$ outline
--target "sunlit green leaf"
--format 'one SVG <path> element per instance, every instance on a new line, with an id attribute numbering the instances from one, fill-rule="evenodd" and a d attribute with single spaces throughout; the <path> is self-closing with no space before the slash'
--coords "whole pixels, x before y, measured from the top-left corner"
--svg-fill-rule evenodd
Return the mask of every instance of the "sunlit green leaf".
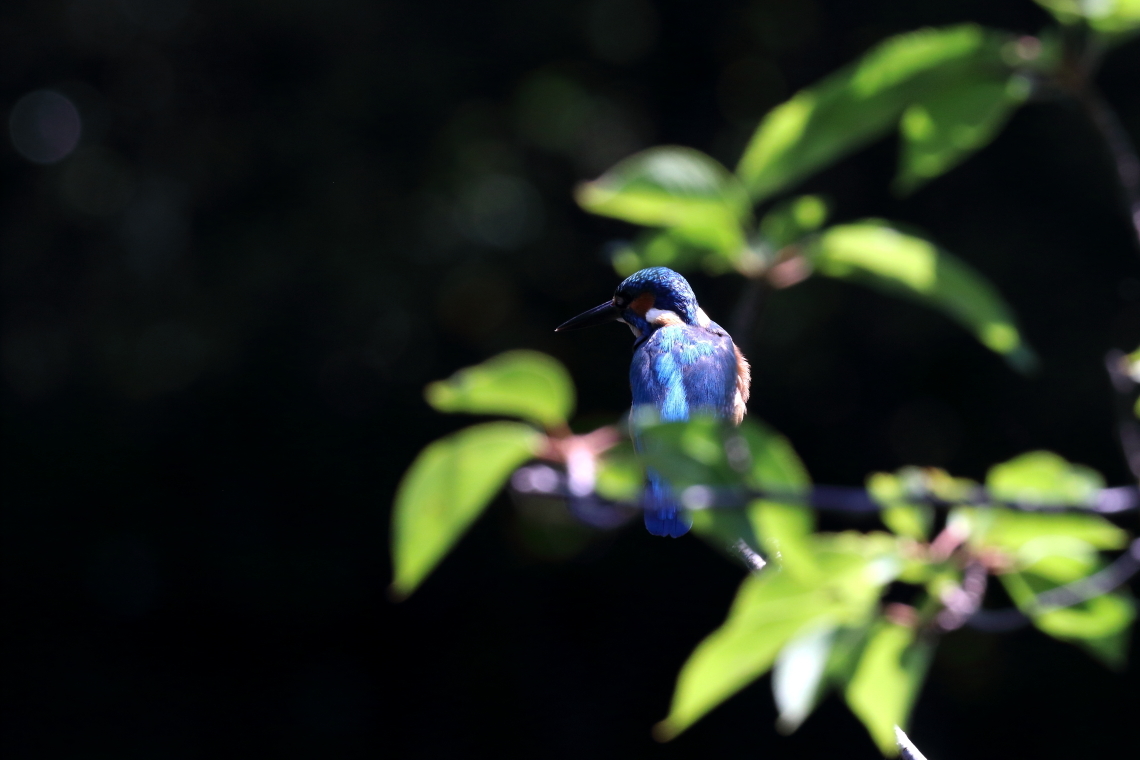
<path id="1" fill-rule="evenodd" d="M 829 212 L 826 202 L 818 195 L 803 195 L 778 204 L 760 219 L 759 229 L 764 238 L 773 248 L 778 249 L 793 243 L 805 235 L 819 229 L 826 222 Z"/>
<path id="2" fill-rule="evenodd" d="M 837 687 L 842 693 L 853 676 L 873 625 L 873 620 L 868 620 L 863 625 L 839 628 L 833 638 L 832 645 L 825 671 L 825 678 L 829 686 Z"/>
<path id="3" fill-rule="evenodd" d="M 713 487 L 738 485 L 743 477 L 731 465 L 725 450 L 726 422 L 709 416 L 696 416 L 688 421 L 650 424 L 637 423 L 643 461 L 666 478 L 679 494 L 690 486 Z"/>
<path id="4" fill-rule="evenodd" d="M 1040 595 L 1061 585 L 1073 582 L 1099 568 L 1101 563 L 1077 563 L 1068 558 L 1068 572 L 1061 576 L 1055 571 L 1063 565 L 1053 556 L 1048 566 L 1043 562 L 1038 562 L 1024 572 L 1002 574 L 1000 578 L 1010 596 L 1022 611 L 1029 615 L 1036 626 L 1045 633 L 1060 640 L 1076 644 L 1113 669 L 1120 669 L 1126 660 L 1130 629 L 1135 617 L 1135 602 L 1124 592 L 1109 593 L 1097 596 L 1068 607 L 1053 608 L 1043 607 L 1038 600 Z M 1053 578 L 1045 578 L 1040 574 L 1042 570 L 1052 570 Z"/>
<path id="5" fill-rule="evenodd" d="M 883 621 L 872 633 L 846 691 L 848 705 L 865 726 L 884 756 L 898 755 L 894 732 L 895 725 L 905 728 L 912 708 L 926 675 L 932 649 L 930 644 L 916 640 L 915 631 L 911 628 Z"/>
<path id="6" fill-rule="evenodd" d="M 611 252 L 611 261 L 618 275 L 625 277 L 643 268 L 655 266 L 665 266 L 680 272 L 686 272 L 699 269 L 714 275 L 722 274 L 731 268 L 731 261 L 720 252 L 710 246 L 696 244 L 675 228 L 645 230 L 632 242 L 623 244 Z"/>
<path id="7" fill-rule="evenodd" d="M 873 473 L 868 477 L 866 486 L 869 494 L 883 507 L 880 515 L 885 525 L 895 534 L 921 541 L 927 540 L 933 520 L 933 508 L 928 504 L 913 501 L 914 496 L 908 485 L 907 471 L 903 470 L 899 474 L 881 473 Z"/>
<path id="8" fill-rule="evenodd" d="M 1043 631 L 1060 639 L 1100 639 L 1125 629 L 1133 620 L 1135 616 L 1134 606 L 1131 600 L 1121 594 L 1106 594 L 1093 598 L 1071 607 L 1050 610 L 1037 615 L 1034 619 L 1035 624 Z"/>
<path id="9" fill-rule="evenodd" d="M 806 584 L 818 582 L 822 571 L 816 560 L 816 552 L 812 540 L 812 532 L 815 524 L 814 513 L 803 505 L 780 503 L 758 499 L 749 506 L 749 514 L 756 532 L 770 559 L 774 560 L 790 574 Z"/>
<path id="10" fill-rule="evenodd" d="M 588 211 L 642 225 L 671 228 L 674 235 L 690 244 L 720 252 L 731 262 L 746 248 L 743 226 L 750 218 L 751 212 L 747 192 L 736 178 L 714 159 L 694 149 L 676 146 L 659 146 L 636 154 L 620 162 L 596 180 L 580 185 L 576 194 L 579 204 Z"/>
<path id="11" fill-rule="evenodd" d="M 1012 77 L 999 70 L 964 77 L 924 96 L 906 108 L 900 123 L 902 142 L 899 171 L 895 183 L 896 190 L 905 194 L 954 167 L 970 154 L 988 144 L 1004 124 L 1014 109 L 1024 101 L 1029 92 L 1028 80 L 1018 74 Z"/>
<path id="12" fill-rule="evenodd" d="M 841 157 L 891 131 L 908 104 L 977 69 L 1001 69 L 1000 37 L 973 24 L 936 29 L 925 29 L 894 36 L 876 46 L 855 63 L 835 73 L 772 110 L 760 124 L 736 169 L 755 201 L 763 200 L 785 189 Z"/>
<path id="13" fill-rule="evenodd" d="M 668 739 L 686 729 L 703 715 L 769 669 L 786 643 L 810 626 L 825 625 L 856 626 L 865 625 L 884 585 L 895 579 L 892 569 L 898 567 L 896 546 L 890 536 L 853 533 L 813 537 L 814 561 L 821 570 L 807 583 L 802 576 L 769 568 L 744 580 L 725 623 L 698 646 L 680 672 L 669 717 L 654 729 L 659 738 Z"/>
<path id="14" fill-rule="evenodd" d="M 1126 34 L 1140 29 L 1140 0 L 1035 0 L 1038 4 L 1046 8 L 1060 21 L 1065 24 L 1073 24 L 1083 19 L 1093 28 L 1106 34 Z"/>
<path id="15" fill-rule="evenodd" d="M 418 456 L 405 475 L 397 491 L 392 518 L 392 553 L 394 568 L 393 595 L 407 596 L 418 586 L 489 503 L 514 470 L 538 451 L 543 435 L 528 425 L 514 422 L 493 422 L 470 427 L 429 444 Z"/>
<path id="16" fill-rule="evenodd" d="M 1016 551 L 1032 541 L 1038 541 L 1047 537 L 1061 537 L 1085 542 L 1099 549 L 1119 549 L 1127 544 L 1127 533 L 1099 515 L 1082 513 L 1051 513 L 1029 512 L 1000 508 L 969 507 L 955 510 L 956 519 L 961 520 L 970 537 L 970 542 L 977 546 L 989 546 Z"/>
<path id="17" fill-rule="evenodd" d="M 880 222 L 866 221 L 861 223 L 834 226 L 823 232 L 809 249 L 809 258 L 820 273 L 833 277 L 860 282 L 887 292 L 912 298 L 940 310 L 970 330 L 985 346 L 1002 355 L 1016 368 L 1026 371 L 1035 364 L 1034 354 L 1022 338 L 1011 311 L 992 284 L 964 261 L 920 238 L 905 234 Z"/>
<path id="18" fill-rule="evenodd" d="M 1067 534 L 1051 534 L 1039 536 L 1023 543 L 1017 550 L 1014 556 L 1017 569 L 1041 578 L 1053 584 L 1065 584 L 1087 576 L 1096 571 L 1100 565 L 1100 556 L 1096 548 L 1088 542 Z"/>
<path id="19" fill-rule="evenodd" d="M 644 479 L 643 468 L 631 445 L 627 443 L 608 450 L 598 460 L 595 487 L 596 492 L 601 496 L 612 501 L 625 502 L 635 502 L 641 490 Z"/>
<path id="20" fill-rule="evenodd" d="M 692 523 L 691 531 L 730 558 L 748 567 L 755 570 L 740 548 L 741 541 L 750 552 L 761 554 L 761 545 L 754 532 L 752 524 L 743 510 L 732 508 L 715 508 L 711 509 L 700 509 L 689 512 Z"/>
<path id="21" fill-rule="evenodd" d="M 816 705 L 822 692 L 823 680 L 837 631 L 834 625 L 824 621 L 819 625 L 809 627 L 798 634 L 780 651 L 773 668 L 772 679 L 773 694 L 779 714 L 776 727 L 783 733 L 791 733 L 806 719 Z"/>
<path id="22" fill-rule="evenodd" d="M 642 454 L 645 464 L 664 476 L 679 495 L 682 504 L 691 508 L 692 530 L 717 549 L 739 559 L 738 542 L 743 541 L 752 552 L 759 552 L 760 547 L 747 516 L 739 509 L 701 509 L 713 500 L 711 489 L 730 489 L 742 485 L 742 475 L 729 460 L 725 444 L 729 432 L 724 422 L 710 417 L 698 417 L 685 422 L 652 425 L 641 430 Z"/>
<path id="23" fill-rule="evenodd" d="M 751 575 L 745 579 L 725 623 L 698 645 L 679 675 L 669 716 L 656 727 L 655 732 L 662 739 L 671 738 L 690 726 L 706 713 L 769 669 L 783 646 L 807 623 L 826 615 L 836 605 L 816 589 L 804 589 L 786 575 L 767 571 L 760 575 Z"/>
<path id="24" fill-rule="evenodd" d="M 811 485 L 808 474 L 786 438 L 759 422 L 750 419 L 735 428 L 711 417 L 697 417 L 686 422 L 645 425 L 641 427 L 642 455 L 646 464 L 664 476 L 681 497 L 681 503 L 693 509 L 693 530 L 718 548 L 733 547 L 742 539 L 754 552 L 762 548 L 756 537 L 760 534 L 757 510 L 764 504 L 773 504 L 773 514 L 785 510 L 798 516 L 805 526 L 798 534 L 809 534 L 813 519 L 809 509 L 797 501 Z M 717 489 L 723 502 L 724 494 L 738 493 L 742 502 L 745 498 L 744 486 L 772 492 L 771 501 L 753 501 L 747 509 L 701 509 L 713 498 L 710 489 Z M 775 503 L 784 494 L 795 500 L 785 504 Z"/>
<path id="25" fill-rule="evenodd" d="M 787 438 L 753 417 L 744 420 L 737 429 L 747 448 L 747 458 L 750 462 L 744 469 L 747 483 L 754 488 L 779 493 L 797 495 L 805 493 L 811 484 L 811 479 L 804 465 Z M 731 439 L 729 447 L 736 445 Z M 746 452 L 736 452 L 742 455 Z"/>
<path id="26" fill-rule="evenodd" d="M 512 416 L 533 421 L 549 428 L 563 427 L 575 407 L 574 383 L 561 363 L 549 356 L 535 351 L 517 350 L 501 354 L 483 363 L 460 370 L 446 380 L 431 383 L 425 390 L 426 400 L 439 411 Z"/>
<path id="27" fill-rule="evenodd" d="M 1020 502 L 1037 505 L 1063 506 L 1068 505 L 1091 505 L 1104 485 L 1103 477 L 1091 468 L 1070 463 L 1055 453 L 1044 451 L 1032 451 L 992 467 L 987 475 L 986 485 L 993 499 L 1004 502 Z"/>

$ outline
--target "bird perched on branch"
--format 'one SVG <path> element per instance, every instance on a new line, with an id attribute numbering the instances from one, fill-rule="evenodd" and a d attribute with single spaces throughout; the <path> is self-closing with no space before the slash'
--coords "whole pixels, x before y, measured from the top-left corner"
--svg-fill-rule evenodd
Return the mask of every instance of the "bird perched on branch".
<path id="1" fill-rule="evenodd" d="M 662 266 L 640 270 L 621 282 L 612 299 L 562 324 L 555 331 L 566 331 L 618 321 L 628 324 L 635 337 L 634 352 L 630 373 L 635 423 L 649 409 L 657 420 L 667 422 L 688 420 L 692 414 L 707 414 L 740 424 L 745 412 L 750 390 L 750 366 L 727 332 L 709 318 L 699 306 L 689 282 L 677 272 Z M 659 475 L 650 470 L 643 500 L 646 527 L 652 535 L 679 537 L 688 531 L 692 522 L 680 511 L 674 495 Z M 635 432 L 635 446 L 640 443 Z"/>

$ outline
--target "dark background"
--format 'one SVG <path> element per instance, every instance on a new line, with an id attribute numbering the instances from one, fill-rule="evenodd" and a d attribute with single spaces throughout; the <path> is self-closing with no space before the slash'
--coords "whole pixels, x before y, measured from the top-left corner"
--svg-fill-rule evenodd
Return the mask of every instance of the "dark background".
<path id="1" fill-rule="evenodd" d="M 636 149 L 666 142 L 697 146 L 731 165 L 763 111 L 896 31 L 967 20 L 1034 34 L 1049 18 L 1029 0 L 915 3 L 908 0 L 654 2 L 545 0 L 462 2 L 78 0 L 0 6 L 0 109 L 44 87 L 68 96 L 84 119 L 79 149 L 53 166 L 28 162 L 6 141 L 0 151 L 0 282 L 2 321 L 5 758 L 299 757 L 877 757 L 864 731 L 834 697 L 791 738 L 777 736 L 767 678 L 742 692 L 671 744 L 654 744 L 648 729 L 665 714 L 675 673 L 695 643 L 721 621 L 742 573 L 696 539 L 656 540 L 637 527 L 560 543 L 501 498 L 410 601 L 388 602 L 387 518 L 394 484 L 425 442 L 468 421 L 433 414 L 420 399 L 423 384 L 509 347 L 535 347 L 565 360 L 579 384 L 582 427 L 615 419 L 627 404 L 628 333 L 617 328 L 554 336 L 553 326 L 608 297 L 617 281 L 603 250 L 632 229 L 581 213 L 570 190 Z M 1036 377 L 1021 377 L 941 315 L 841 283 L 813 280 L 773 296 L 748 346 L 756 377 L 751 411 L 789 435 L 818 482 L 859 485 L 868 472 L 921 462 L 979 479 L 990 464 L 1036 447 L 1097 467 L 1113 485 L 1129 481 L 1116 444 L 1103 353 L 1140 344 L 1140 254 L 1118 205 L 1111 165 L 1082 112 L 1064 102 L 1027 105 L 991 147 L 906 201 L 888 193 L 897 145 L 892 136 L 805 183 L 832 198 L 839 221 L 879 215 L 920 227 L 992 278 L 1013 305 L 1043 362 Z M 933 760 L 1140 755 L 1137 669 L 1113 675 L 1080 652 L 1029 630 L 999 636 L 962 630 L 946 637 L 916 712 L 912 736 Z M 1135 140 L 1140 138 L 1140 42 L 1111 53 L 1098 80 Z M 713 319 L 728 320 L 742 285 L 737 278 L 692 280 Z"/>

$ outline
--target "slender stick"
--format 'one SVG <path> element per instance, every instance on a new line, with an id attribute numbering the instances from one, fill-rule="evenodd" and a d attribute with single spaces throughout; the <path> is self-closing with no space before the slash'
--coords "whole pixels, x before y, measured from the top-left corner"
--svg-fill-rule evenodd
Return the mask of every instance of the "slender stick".
<path id="1" fill-rule="evenodd" d="M 1105 365 L 1115 393 L 1118 441 L 1126 461 L 1134 477 L 1140 482 L 1140 421 L 1134 418 L 1132 411 L 1134 400 L 1135 383 L 1132 378 L 1125 370 L 1127 359 L 1122 351 L 1113 349 L 1106 355 Z"/>
<path id="2" fill-rule="evenodd" d="M 1127 214 L 1137 252 L 1140 253 L 1140 155 L 1115 111 L 1102 95 L 1093 80 L 1103 52 L 1095 37 L 1089 36 L 1086 29 L 1081 41 L 1070 42 L 1070 64 L 1059 80 L 1081 106 L 1100 135 L 1113 163 L 1124 208 Z M 1117 395 L 1117 420 L 1118 440 L 1127 463 L 1134 476 L 1140 481 L 1140 425 L 1134 417 L 1130 405 L 1126 406 L 1122 401 L 1130 396 L 1131 384 L 1120 368 L 1121 353 L 1113 351 L 1106 358 L 1106 364 Z"/>
<path id="3" fill-rule="evenodd" d="M 1140 156 L 1114 110 L 1101 95 L 1095 85 L 1086 80 L 1082 84 L 1077 94 L 1077 99 L 1100 134 L 1112 158 L 1124 204 L 1127 211 L 1138 250 L 1140 250 Z"/>
<path id="4" fill-rule="evenodd" d="M 749 351 L 752 332 L 765 306 L 770 288 L 764 277 L 760 276 L 755 276 L 749 278 L 732 317 L 732 323 L 731 335 L 735 344 L 745 352 Z"/>

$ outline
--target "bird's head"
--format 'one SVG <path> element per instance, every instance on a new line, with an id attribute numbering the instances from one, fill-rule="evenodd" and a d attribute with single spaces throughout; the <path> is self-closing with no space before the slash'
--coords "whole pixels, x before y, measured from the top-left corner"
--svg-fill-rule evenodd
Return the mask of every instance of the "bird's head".
<path id="1" fill-rule="evenodd" d="M 710 320 L 699 307 L 691 287 L 685 278 L 673 270 L 663 267 L 652 267 L 635 272 L 619 285 L 612 299 L 560 325 L 555 331 L 567 331 L 621 320 L 629 325 L 637 337 L 642 337 L 655 329 L 669 324 L 708 325 Z"/>

